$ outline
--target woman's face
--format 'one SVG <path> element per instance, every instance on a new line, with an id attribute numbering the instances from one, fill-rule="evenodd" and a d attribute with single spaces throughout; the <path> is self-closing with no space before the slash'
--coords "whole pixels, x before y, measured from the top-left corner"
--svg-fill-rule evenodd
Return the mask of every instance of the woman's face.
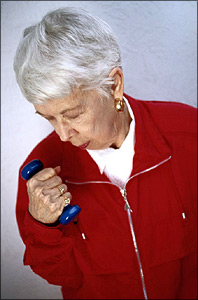
<path id="1" fill-rule="evenodd" d="M 36 112 L 48 120 L 52 125 L 62 141 L 69 141 L 75 146 L 79 147 L 82 149 L 104 149 L 108 147 L 112 147 L 119 148 L 121 145 L 128 131 L 128 125 L 126 125 L 126 119 L 127 109 L 125 104 L 125 110 L 122 114 L 115 110 L 113 97 L 106 98 L 95 91 L 80 91 L 78 90 L 67 97 L 49 101 L 43 105 L 34 105 Z"/>

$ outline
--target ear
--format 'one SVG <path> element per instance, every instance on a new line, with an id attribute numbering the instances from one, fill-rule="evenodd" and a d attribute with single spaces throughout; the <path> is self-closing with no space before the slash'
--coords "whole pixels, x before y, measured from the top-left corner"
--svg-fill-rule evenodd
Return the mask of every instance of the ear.
<path id="1" fill-rule="evenodd" d="M 116 67 L 112 69 L 109 75 L 109 77 L 111 77 L 113 79 L 114 83 L 112 86 L 112 90 L 111 93 L 115 100 L 117 98 L 121 99 L 123 98 L 124 88 L 124 83 L 123 74 L 122 70 L 118 67 Z"/>

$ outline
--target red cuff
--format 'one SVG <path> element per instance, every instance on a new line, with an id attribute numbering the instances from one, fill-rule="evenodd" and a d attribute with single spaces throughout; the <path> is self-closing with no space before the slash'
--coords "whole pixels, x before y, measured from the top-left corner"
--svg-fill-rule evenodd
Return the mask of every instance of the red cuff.
<path id="1" fill-rule="evenodd" d="M 52 227 L 46 226 L 46 225 L 39 222 L 32 217 L 29 212 L 26 212 L 26 214 L 24 220 L 24 227 L 27 235 L 32 234 L 34 239 L 35 238 L 41 240 L 46 242 L 44 243 L 55 243 L 59 242 L 62 237 L 63 233 L 63 225 L 61 224 L 56 225 L 58 226 Z"/>

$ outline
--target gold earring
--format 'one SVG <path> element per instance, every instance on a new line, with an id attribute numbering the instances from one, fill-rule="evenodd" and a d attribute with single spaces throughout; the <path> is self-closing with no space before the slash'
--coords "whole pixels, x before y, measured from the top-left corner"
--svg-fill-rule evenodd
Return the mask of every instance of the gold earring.
<path id="1" fill-rule="evenodd" d="M 115 101 L 115 107 L 116 111 L 121 112 L 125 111 L 124 110 L 124 99 L 122 99 L 116 98 Z"/>

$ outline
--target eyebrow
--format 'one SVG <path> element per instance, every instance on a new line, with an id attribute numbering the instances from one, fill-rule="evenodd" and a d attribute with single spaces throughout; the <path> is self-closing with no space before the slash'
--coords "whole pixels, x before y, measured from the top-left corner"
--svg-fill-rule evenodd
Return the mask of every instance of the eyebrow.
<path id="1" fill-rule="evenodd" d="M 70 111 L 77 109 L 81 106 L 79 105 L 75 107 L 70 109 L 66 109 L 62 110 L 59 114 L 63 114 Z M 52 116 L 42 114 L 42 113 L 36 110 L 35 113 L 41 115 L 41 116 L 52 117 Z"/>

